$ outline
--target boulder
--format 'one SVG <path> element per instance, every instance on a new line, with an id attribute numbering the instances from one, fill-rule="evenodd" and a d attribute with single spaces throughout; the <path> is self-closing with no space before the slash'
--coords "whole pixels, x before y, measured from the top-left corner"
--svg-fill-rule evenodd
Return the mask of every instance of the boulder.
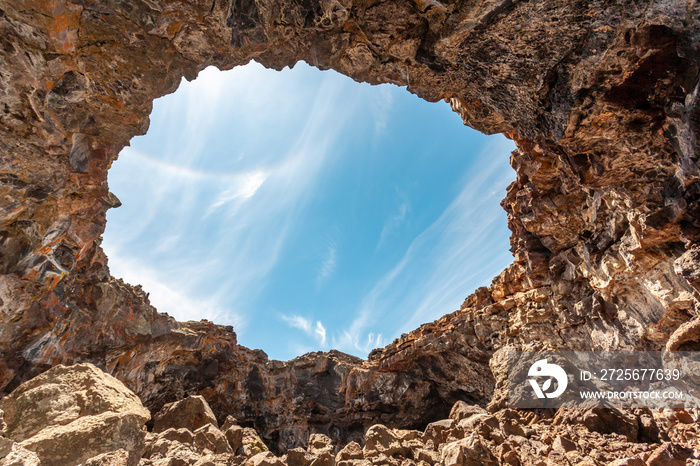
<path id="1" fill-rule="evenodd" d="M 224 434 L 216 427 L 210 423 L 198 429 L 194 433 L 194 444 L 202 450 L 207 449 L 216 454 L 227 453 L 233 453 L 232 449 L 229 444 Z"/>
<path id="2" fill-rule="evenodd" d="M 269 450 L 258 434 L 254 429 L 250 428 L 244 428 L 242 434 L 242 451 L 245 456 L 249 458 L 262 452 L 266 452 Z"/>
<path id="3" fill-rule="evenodd" d="M 315 433 L 310 435 L 309 439 L 308 450 L 311 453 L 315 455 L 320 455 L 324 453 L 332 453 L 334 449 L 330 438 L 323 434 Z"/>
<path id="4" fill-rule="evenodd" d="M 37 454 L 43 466 L 68 466 L 80 464 L 84 461 L 100 454 L 122 449 L 126 450 L 130 456 L 129 465 L 133 466 L 137 464 L 145 448 L 145 432 L 142 428 L 144 418 L 130 413 L 118 413 L 108 412 L 97 415 L 82 417 L 66 425 L 58 425 L 45 428 L 35 435 L 20 443 L 21 446 Z"/>
<path id="5" fill-rule="evenodd" d="M 108 412 L 117 413 L 129 413 L 136 417 L 142 425 L 151 418 L 150 413 L 142 404 L 138 397 L 120 381 L 91 364 L 84 363 L 71 366 L 59 365 L 21 385 L 9 395 L 0 400 L 0 407 L 4 412 L 4 420 L 6 424 L 5 436 L 18 442 L 28 439 L 47 426 L 66 425 L 81 417 L 100 414 Z"/>
<path id="6" fill-rule="evenodd" d="M 188 465 L 202 455 L 194 444 L 195 435 L 188 430 L 183 428 L 177 429 L 170 428 L 163 432 L 156 434 L 148 434 L 146 438 L 146 449 L 142 457 L 154 460 L 170 458 L 180 461 L 184 461 Z"/>
<path id="7" fill-rule="evenodd" d="M 205 399 L 202 396 L 196 395 L 178 401 L 166 404 L 154 417 L 154 432 L 158 433 L 166 430 L 170 428 L 184 428 L 193 432 L 207 424 L 211 424 L 218 429 L 218 423 L 211 409 Z"/>
<path id="8" fill-rule="evenodd" d="M 376 457 L 382 454 L 388 457 L 395 456 L 407 456 L 412 448 L 422 445 L 420 442 L 412 442 L 422 436 L 421 432 L 413 430 L 391 429 L 381 424 L 377 424 L 369 428 L 365 435 L 364 458 Z M 373 463 L 378 460 L 374 458 Z"/>
<path id="9" fill-rule="evenodd" d="M 446 444 L 442 451 L 441 458 L 441 463 L 445 466 L 497 466 L 498 462 L 484 441 L 476 432 L 473 432 L 463 439 Z"/>
<path id="10" fill-rule="evenodd" d="M 455 426 L 456 422 L 454 419 L 446 419 L 444 420 L 438 421 L 428 424 L 423 434 L 423 441 L 427 443 L 428 439 L 433 441 L 436 446 L 445 442 Z"/>
<path id="11" fill-rule="evenodd" d="M 489 439 L 494 431 L 500 430 L 500 425 L 498 420 L 495 416 L 485 413 L 470 416 L 469 418 L 464 419 L 459 422 L 459 426 L 465 434 L 465 436 L 472 432 L 476 432 L 483 437 Z"/>
<path id="12" fill-rule="evenodd" d="M 486 413 L 485 409 L 477 405 L 470 405 L 463 401 L 457 401 L 453 406 L 449 414 L 449 418 L 455 420 L 457 423 L 463 419 L 467 418 L 475 414 L 479 414 Z"/>
<path id="13" fill-rule="evenodd" d="M 241 447 L 243 443 L 243 428 L 237 425 L 231 425 L 226 428 L 227 424 L 224 424 L 225 429 L 222 429 L 231 449 L 234 454 L 238 452 Z"/>
<path id="14" fill-rule="evenodd" d="M 310 466 L 312 462 L 316 459 L 316 456 L 310 453 L 304 448 L 299 447 L 287 451 L 287 462 L 289 466 Z"/>
<path id="15" fill-rule="evenodd" d="M 646 462 L 648 466 L 685 466 L 687 462 L 686 460 L 693 458 L 693 450 L 673 443 L 665 443 L 657 448 L 647 459 Z"/>

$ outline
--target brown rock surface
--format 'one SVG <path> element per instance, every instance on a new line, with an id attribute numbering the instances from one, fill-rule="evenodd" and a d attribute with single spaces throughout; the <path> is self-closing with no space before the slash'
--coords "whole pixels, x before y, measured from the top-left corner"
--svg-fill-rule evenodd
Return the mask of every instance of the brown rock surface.
<path id="1" fill-rule="evenodd" d="M 301 445 L 312 431 L 329 434 L 334 440 L 362 440 L 365 429 L 379 422 L 412 430 L 446 417 L 455 400 L 489 406 L 493 412 L 505 408 L 505 352 L 514 348 L 699 350 L 699 260 L 698 79 L 699 10 L 694 2 L 666 0 L 627 2 L 546 0 L 473 2 L 321 0 L 313 3 L 282 0 L 160 2 L 6 0 L 0 8 L 0 388 L 6 394 L 53 365 L 90 361 L 126 383 L 153 411 L 193 393 L 204 396 L 220 419 L 231 413 L 247 426 L 255 426 L 275 450 Z M 510 160 L 517 175 L 502 204 L 507 211 L 514 262 L 486 287 L 467 297 L 461 309 L 400 338 L 363 361 L 337 352 L 309 354 L 283 364 L 237 344 L 233 329 L 204 321 L 180 323 L 150 306 L 146 292 L 111 277 L 100 244 L 107 209 L 120 205 L 107 186 L 107 169 L 131 137 L 146 132 L 152 99 L 176 90 L 182 76 L 192 80 L 205 66 L 232 67 L 254 59 L 276 70 L 302 59 L 322 69 L 332 68 L 359 81 L 397 83 L 428 100 L 448 99 L 467 124 L 485 133 L 503 132 L 518 144 Z M 514 436 L 491 453 L 501 461 L 534 464 L 551 446 L 532 438 Z M 608 449 L 595 442 L 598 463 L 638 454 L 647 447 Z M 607 445 L 635 441 L 634 426 L 619 418 L 625 440 L 609 437 Z M 591 436 L 620 434 L 600 432 L 604 416 L 588 417 Z M 504 434 L 494 427 L 482 442 L 499 442 Z M 72 406 L 70 398 L 58 397 L 55 406 Z M 679 438 L 695 434 L 675 426 Z"/>
<path id="2" fill-rule="evenodd" d="M 16 441 L 21 441 L 33 436 L 47 426 L 66 425 L 81 417 L 100 414 L 107 412 L 132 414 L 138 418 L 141 425 L 150 420 L 150 413 L 136 396 L 118 380 L 89 364 L 79 364 L 72 366 L 57 366 L 25 383 L 9 395 L 0 400 L 0 407 L 4 412 L 4 418 L 7 425 L 4 432 L 5 436 Z"/>
<path id="3" fill-rule="evenodd" d="M 68 466 L 81 464 L 88 459 L 108 453 L 115 453 L 100 460 L 105 464 L 121 455 L 113 452 L 126 451 L 129 466 L 137 465 L 144 449 L 144 423 L 150 419 L 150 413 L 142 405 L 139 399 L 118 380 L 87 363 L 71 366 L 57 366 L 18 387 L 12 394 L 0 400 L 8 424 L 5 431 L 9 438 L 16 441 L 0 464 L 31 464 L 35 457 L 44 465 Z M 26 449 L 31 455 L 24 453 Z"/>
<path id="4" fill-rule="evenodd" d="M 209 424 L 211 424 L 218 429 L 218 423 L 209 405 L 203 397 L 198 395 L 194 396 L 190 396 L 182 400 L 165 405 L 154 417 L 154 433 L 162 432 L 168 429 L 172 428 L 176 429 L 183 428 L 194 431 Z"/>

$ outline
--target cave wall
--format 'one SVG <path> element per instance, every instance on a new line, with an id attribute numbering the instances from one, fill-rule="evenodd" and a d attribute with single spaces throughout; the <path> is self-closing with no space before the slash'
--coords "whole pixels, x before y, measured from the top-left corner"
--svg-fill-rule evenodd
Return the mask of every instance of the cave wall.
<path id="1" fill-rule="evenodd" d="M 300 444 L 311 429 L 352 440 L 375 421 L 415 428 L 444 416 L 453 402 L 462 399 L 498 409 L 505 407 L 505 352 L 509 349 L 700 349 L 698 217 L 698 70 L 700 25 L 697 1 L 591 1 L 283 0 L 179 1 L 167 0 L 33 1 L 2 0 L 0 10 L 0 390 L 4 393 L 54 364 L 91 361 L 120 378 L 153 409 L 191 392 L 205 395 L 219 416 L 231 414 L 262 431 L 268 441 L 282 448 Z M 227 69 L 253 60 L 276 70 L 303 60 L 321 69 L 333 69 L 361 82 L 398 84 L 429 101 L 448 100 L 467 125 L 486 133 L 503 133 L 518 144 L 510 159 L 517 176 L 502 204 L 508 214 L 514 262 L 488 286 L 468 297 L 460 310 L 407 334 L 363 361 L 337 352 L 309 354 L 288 362 L 269 361 L 263 352 L 238 346 L 233 329 L 208 322 L 178 322 L 149 305 L 147 291 L 112 278 L 100 244 L 107 210 L 120 204 L 107 187 L 107 169 L 133 136 L 146 133 L 153 99 L 174 91 L 183 77 L 192 81 L 207 65 Z"/>

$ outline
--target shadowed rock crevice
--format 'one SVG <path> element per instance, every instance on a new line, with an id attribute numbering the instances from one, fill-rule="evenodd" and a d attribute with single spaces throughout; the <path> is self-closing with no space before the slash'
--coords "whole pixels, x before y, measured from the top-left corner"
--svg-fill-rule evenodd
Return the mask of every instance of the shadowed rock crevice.
<path id="1" fill-rule="evenodd" d="M 377 421 L 396 427 L 421 427 L 444 416 L 455 401 L 468 400 L 498 412 L 505 407 L 505 352 L 511 349 L 563 348 L 592 350 L 696 348 L 698 338 L 697 242 L 700 185 L 698 181 L 698 11 L 693 2 L 659 0 L 646 2 L 568 1 L 403 2 L 245 0 L 178 3 L 153 1 L 47 2 L 9 0 L 0 9 L 0 272 L 0 388 L 4 394 L 55 364 L 89 361 L 121 379 L 152 410 L 191 394 L 203 395 L 221 422 L 229 414 L 254 427 L 279 451 L 302 444 L 312 430 L 345 440 L 358 438 Z M 518 144 L 510 160 L 517 175 L 502 204 L 508 214 L 514 264 L 466 299 L 461 309 L 399 338 L 364 361 L 337 352 L 308 354 L 288 362 L 270 361 L 263 352 L 238 346 L 233 329 L 208 322 L 178 322 L 150 306 L 146 291 L 111 278 L 100 244 L 107 210 L 120 204 L 107 187 L 107 168 L 133 136 L 146 133 L 153 99 L 174 91 L 183 77 L 190 80 L 209 65 L 227 69 L 255 60 L 277 70 L 303 60 L 321 69 L 333 69 L 362 82 L 399 84 L 430 102 L 446 98 L 467 125 L 486 133 L 504 133 Z"/>

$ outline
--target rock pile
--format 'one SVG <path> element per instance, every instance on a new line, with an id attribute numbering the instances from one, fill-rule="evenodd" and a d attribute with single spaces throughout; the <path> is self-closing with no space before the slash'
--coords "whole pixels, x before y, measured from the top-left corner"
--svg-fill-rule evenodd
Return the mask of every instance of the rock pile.
<path id="1" fill-rule="evenodd" d="M 356 442 L 336 446 L 328 436 L 316 433 L 309 435 L 307 448 L 294 448 L 279 456 L 271 452 L 254 429 L 242 426 L 230 415 L 220 427 L 206 400 L 201 396 L 191 396 L 165 406 L 154 417 L 153 433 L 145 431 L 150 415 L 135 395 L 119 381 L 89 364 L 58 366 L 24 384 L 0 402 L 3 414 L 0 418 L 0 466 L 189 466 L 470 466 L 507 464 L 517 466 L 577 465 L 652 466 L 700 464 L 698 411 L 653 412 L 641 410 L 604 417 L 591 410 L 578 412 L 571 410 L 547 418 L 534 413 L 506 409 L 493 413 L 461 401 L 454 405 L 449 418 L 428 424 L 424 431 L 397 429 L 378 424 L 369 428 L 363 437 L 364 446 Z M 633 426 L 624 434 L 606 432 L 620 425 Z"/>

